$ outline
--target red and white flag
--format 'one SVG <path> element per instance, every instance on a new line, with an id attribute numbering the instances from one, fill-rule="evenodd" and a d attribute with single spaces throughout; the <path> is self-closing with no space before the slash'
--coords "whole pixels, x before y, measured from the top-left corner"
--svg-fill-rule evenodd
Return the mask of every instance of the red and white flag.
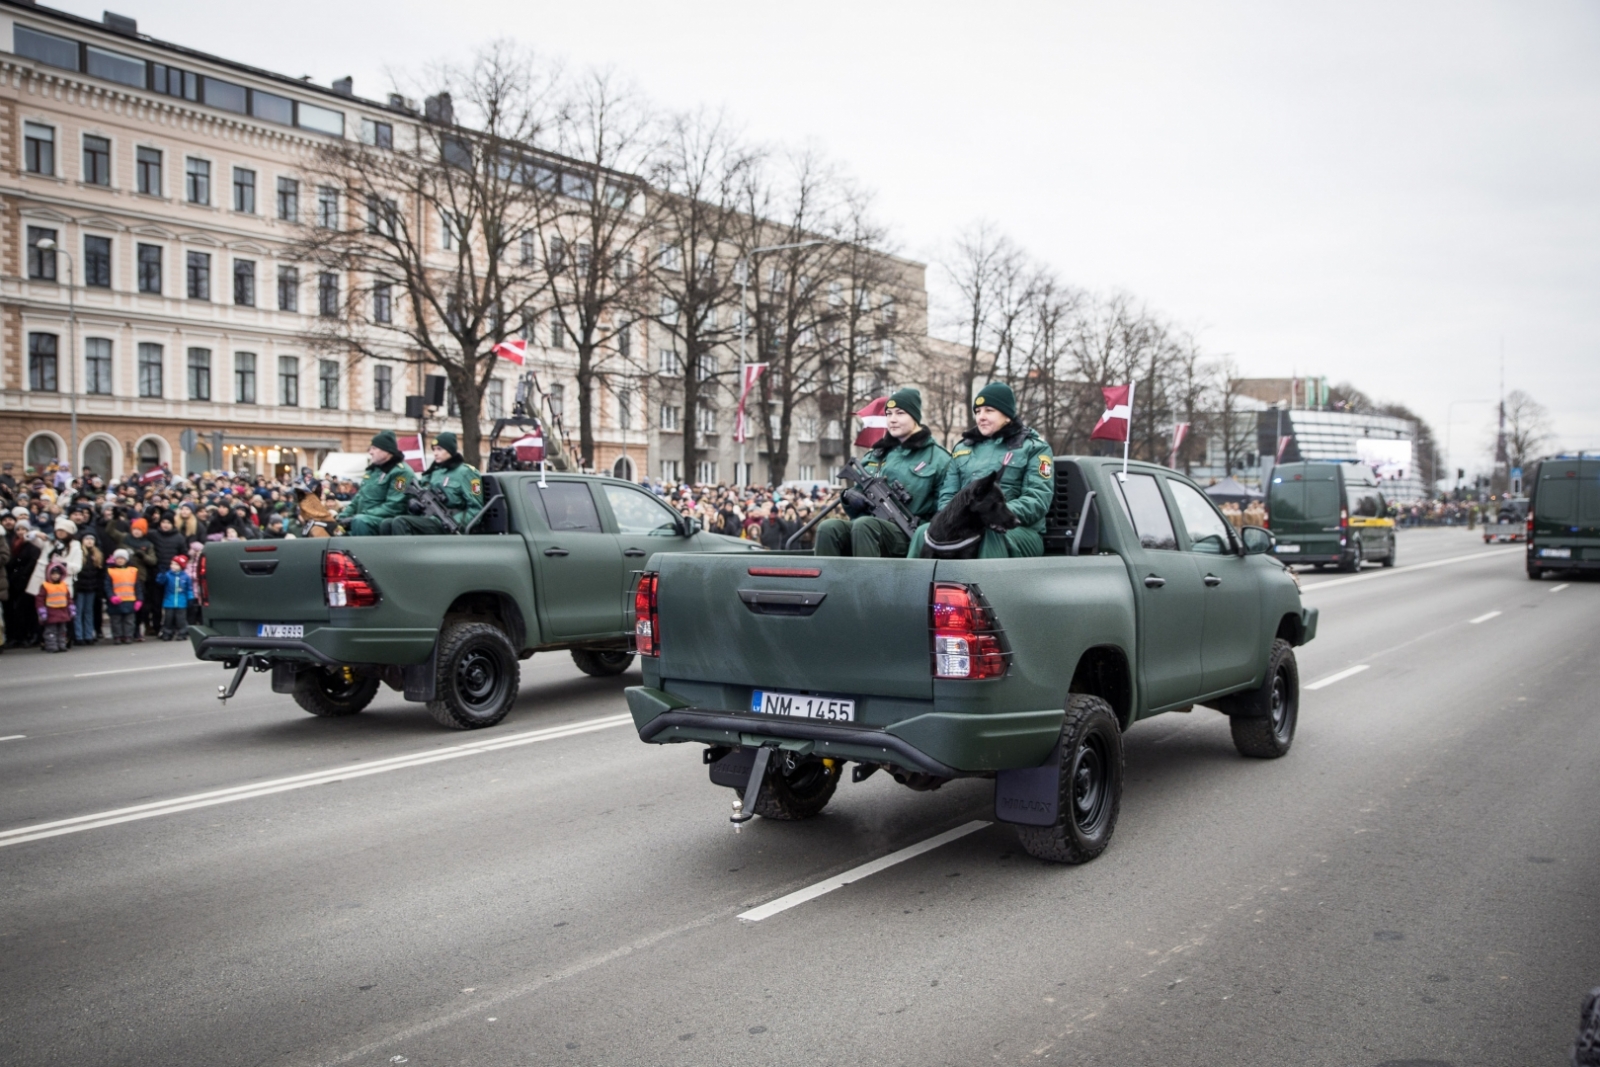
<path id="1" fill-rule="evenodd" d="M 161 479 L 169 479 L 171 475 L 169 470 L 162 466 L 157 466 L 146 472 L 139 477 L 140 483 L 146 485 Z"/>
<path id="2" fill-rule="evenodd" d="M 887 434 L 887 398 L 880 397 L 870 402 L 864 407 L 854 413 L 863 426 L 853 442 L 856 447 L 872 448 Z"/>
<path id="3" fill-rule="evenodd" d="M 1173 441 L 1168 466 L 1177 469 L 1179 452 L 1192 424 L 1185 422 L 1181 422 L 1174 425 Z"/>
<path id="4" fill-rule="evenodd" d="M 535 429 L 512 443 L 518 461 L 525 463 L 543 462 L 546 456 L 544 439 L 540 427 Z"/>
<path id="5" fill-rule="evenodd" d="M 401 450 L 404 461 L 418 474 L 422 473 L 425 467 L 425 454 L 421 435 L 413 434 L 409 435 L 396 435 L 396 441 Z"/>
<path id="6" fill-rule="evenodd" d="M 492 351 L 499 358 L 520 366 L 524 365 L 526 359 L 527 343 L 524 339 L 509 339 L 494 347 Z"/>
<path id="7" fill-rule="evenodd" d="M 750 437 L 749 428 L 745 413 L 747 398 L 768 366 L 767 362 L 744 364 L 740 396 L 736 411 L 734 438 L 736 443 L 743 443 Z"/>
<path id="8" fill-rule="evenodd" d="M 1284 457 L 1293 438 L 1293 434 L 1279 437 L 1275 459 L 1277 463 L 1282 463 Z"/>
<path id="9" fill-rule="evenodd" d="M 1090 435 L 1091 439 L 1099 439 L 1126 442 L 1129 438 L 1129 426 L 1131 418 L 1131 399 L 1132 385 L 1124 386 L 1102 387 L 1105 405 L 1105 410 Z"/>

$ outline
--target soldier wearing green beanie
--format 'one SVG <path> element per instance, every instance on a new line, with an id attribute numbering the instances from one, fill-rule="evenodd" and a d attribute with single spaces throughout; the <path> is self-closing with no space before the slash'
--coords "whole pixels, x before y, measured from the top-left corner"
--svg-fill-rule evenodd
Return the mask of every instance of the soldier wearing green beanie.
<path id="1" fill-rule="evenodd" d="M 965 432 L 953 451 L 951 465 L 939 492 L 938 507 L 943 508 L 967 484 L 995 471 L 1001 471 L 999 483 L 1009 508 L 1020 524 L 1005 533 L 986 531 L 978 558 L 1042 556 L 1045 517 L 1054 496 L 1053 461 L 1048 443 L 1034 430 L 1017 419 L 1016 395 L 1004 382 L 990 382 L 973 398 L 974 426 Z M 918 529 L 908 552 L 913 558 L 920 556 L 925 529 Z"/>
<path id="2" fill-rule="evenodd" d="M 411 475 L 410 468 L 404 463 L 400 447 L 392 430 L 378 432 L 371 440 L 369 450 L 369 466 L 357 494 L 339 515 L 339 521 L 352 536 L 369 536 L 381 533 L 383 521 L 406 513 L 405 487 Z"/>
<path id="3" fill-rule="evenodd" d="M 460 456 L 456 434 L 444 430 L 435 437 L 432 447 L 433 463 L 420 478 L 422 484 L 437 489 L 445 497 L 445 506 L 457 523 L 464 527 L 482 507 L 482 474 Z M 439 520 L 429 515 L 404 514 L 382 522 L 382 532 L 386 535 L 444 535 L 448 530 Z"/>
<path id="4" fill-rule="evenodd" d="M 909 387 L 896 391 L 887 401 L 888 432 L 863 458 L 862 467 L 874 476 L 885 476 L 907 488 L 911 497 L 909 509 L 917 523 L 927 523 L 937 510 L 937 498 L 951 461 L 950 453 L 933 441 L 930 430 L 920 425 L 922 412 L 920 391 Z M 895 524 L 865 513 L 852 513 L 849 502 L 844 505 L 850 520 L 829 519 L 818 525 L 814 550 L 816 555 L 896 558 L 906 556 L 910 541 Z"/>

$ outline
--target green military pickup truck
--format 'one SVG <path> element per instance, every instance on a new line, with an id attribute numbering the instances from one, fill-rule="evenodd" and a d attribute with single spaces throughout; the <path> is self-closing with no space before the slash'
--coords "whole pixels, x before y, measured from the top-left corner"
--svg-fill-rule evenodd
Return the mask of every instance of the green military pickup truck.
<path id="1" fill-rule="evenodd" d="M 712 782 L 736 790 L 734 820 L 808 818 L 829 803 L 847 762 L 857 782 L 881 769 L 916 790 L 964 777 L 994 778 L 996 818 L 1017 824 L 1023 848 L 1039 858 L 1072 863 L 1093 859 L 1108 845 L 1117 820 L 1123 779 L 1122 732 L 1143 718 L 1204 704 L 1230 715 L 1235 746 L 1244 755 L 1271 759 L 1288 753 L 1295 732 L 1299 690 L 1294 648 L 1314 638 L 1317 610 L 1302 606 L 1296 578 L 1271 554 L 1273 535 L 1258 527 L 1236 532 L 1192 481 L 1161 467 L 1095 458 L 1060 457 L 1042 557 L 992 560 L 862 559 L 773 553 L 756 558 L 666 554 L 640 576 L 634 599 L 636 649 L 642 655 L 643 685 L 625 691 L 640 738 L 650 743 L 704 743 Z"/>
<path id="2" fill-rule="evenodd" d="M 357 714 L 384 683 L 423 703 L 443 726 L 464 729 L 492 726 L 504 718 L 518 694 L 519 661 L 537 651 L 569 650 L 578 667 L 591 675 L 617 675 L 631 664 L 629 592 L 636 576 L 660 552 L 752 554 L 760 546 L 707 532 L 636 485 L 600 476 L 518 473 L 484 475 L 485 508 L 462 535 L 329 538 L 223 542 L 206 545 L 200 564 L 201 624 L 189 628 L 197 657 L 236 667 L 230 697 L 249 668 L 271 672 L 273 691 L 290 694 L 307 713 L 328 717 Z"/>

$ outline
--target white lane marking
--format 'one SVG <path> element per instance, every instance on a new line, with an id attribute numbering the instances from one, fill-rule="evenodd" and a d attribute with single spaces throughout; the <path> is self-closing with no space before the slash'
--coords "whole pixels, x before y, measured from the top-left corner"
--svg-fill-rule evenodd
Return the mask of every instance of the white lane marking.
<path id="1" fill-rule="evenodd" d="M 19 735 L 0 736 L 0 742 L 14 740 L 25 739 L 26 735 Z"/>
<path id="2" fill-rule="evenodd" d="M 1549 589 L 1549 593 L 1557 593 L 1566 589 L 1569 588 L 1570 583 L 1561 583 Z"/>
<path id="3" fill-rule="evenodd" d="M 633 722 L 630 714 L 590 720 L 404 756 L 223 789 L 34 825 L 0 831 L 0 848 L 31 841 L 309 787 L 426 765 L 445 760 L 580 735 Z"/>
<path id="4" fill-rule="evenodd" d="M 1406 566 L 1379 570 L 1302 586 L 1302 594 L 1338 586 L 1396 576 L 1422 570 L 1465 562 L 1507 558 L 1511 554 L 1492 551 L 1486 552 L 1479 551 L 1472 554 Z"/>
<path id="5" fill-rule="evenodd" d="M 908 860 L 991 825 L 991 821 L 975 820 L 961 826 L 912 845 L 739 914 L 737 918 L 750 921 L 760 921 Z"/>
<path id="6" fill-rule="evenodd" d="M 1494 618 L 1502 614 L 1500 610 L 1493 610 L 1470 620 L 1468 624 L 1479 624 Z"/>
<path id="7" fill-rule="evenodd" d="M 74 674 L 73 678 L 84 678 L 155 670 L 214 665 L 215 663 L 197 660 L 193 662 L 187 662 L 118 669 Z"/>
<path id="8" fill-rule="evenodd" d="M 1369 665 L 1356 665 L 1320 679 L 1303 687 L 1306 690 L 1318 690 L 1363 672 L 1369 669 Z"/>

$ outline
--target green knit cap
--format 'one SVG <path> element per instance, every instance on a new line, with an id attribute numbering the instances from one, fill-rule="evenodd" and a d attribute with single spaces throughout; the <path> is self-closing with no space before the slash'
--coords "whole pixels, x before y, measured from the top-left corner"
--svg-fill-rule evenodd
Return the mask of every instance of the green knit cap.
<path id="1" fill-rule="evenodd" d="M 996 409 L 1009 418 L 1016 418 L 1016 400 L 1013 390 L 1004 382 L 990 382 L 982 389 L 973 402 L 974 410 L 988 406 Z"/>
<path id="2" fill-rule="evenodd" d="M 893 393 L 887 401 L 887 409 L 898 409 L 904 411 L 920 424 L 922 419 L 921 395 L 918 389 L 911 387 L 904 387 Z"/>
<path id="3" fill-rule="evenodd" d="M 459 452 L 457 435 L 451 431 L 441 431 L 435 438 L 433 442 L 434 446 L 442 448 L 449 452 L 454 453 Z"/>
<path id="4" fill-rule="evenodd" d="M 388 452 L 391 456 L 398 457 L 402 454 L 393 430 L 384 430 L 375 435 L 371 440 L 370 445 Z"/>

